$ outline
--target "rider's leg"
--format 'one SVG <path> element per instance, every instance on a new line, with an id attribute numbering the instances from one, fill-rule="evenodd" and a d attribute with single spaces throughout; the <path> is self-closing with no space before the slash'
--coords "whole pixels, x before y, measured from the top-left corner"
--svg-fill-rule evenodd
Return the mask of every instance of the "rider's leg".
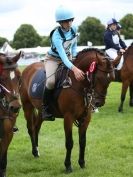
<path id="1" fill-rule="evenodd" d="M 43 96 L 43 103 L 42 108 L 43 106 L 42 113 L 42 119 L 47 120 L 53 120 L 53 115 L 51 110 L 50 109 L 50 104 L 52 100 L 52 95 L 55 83 L 55 73 L 58 67 L 58 62 L 54 60 L 49 60 L 48 58 L 45 62 L 46 78 L 47 78 L 46 81 L 46 85 Z"/>
<path id="2" fill-rule="evenodd" d="M 42 111 L 42 117 L 44 120 L 49 119 L 47 120 L 53 119 L 53 115 L 51 110 L 50 109 L 50 104 L 52 97 L 53 90 L 51 90 L 46 87 L 43 94 L 43 98 Z"/>

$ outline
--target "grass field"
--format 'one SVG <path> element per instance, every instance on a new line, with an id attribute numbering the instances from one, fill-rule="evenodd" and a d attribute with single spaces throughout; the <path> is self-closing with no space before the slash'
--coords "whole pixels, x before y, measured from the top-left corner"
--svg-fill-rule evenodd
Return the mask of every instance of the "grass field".
<path id="1" fill-rule="evenodd" d="M 77 129 L 74 125 L 73 129 L 73 133 L 74 145 L 72 153 L 72 159 L 73 173 L 69 174 L 70 177 L 133 177 L 133 108 L 129 108 L 128 101 L 129 98 L 128 93 L 124 106 L 124 113 L 118 113 L 118 106 L 120 101 L 120 97 L 121 83 L 112 83 L 109 87 L 105 106 L 99 109 L 100 113 L 93 113 L 92 118 L 87 133 L 87 141 L 85 158 L 86 160 L 86 168 L 81 170 L 77 162 L 78 160 L 78 136 Z M 8 162 L 7 173 L 8 177 L 57 177 L 66 177 L 64 170 L 65 146 L 63 124 L 63 120 L 57 119 L 53 122 L 44 122 L 40 131 L 39 140 L 40 158 L 35 159 L 31 153 L 31 145 L 29 137 L 27 131 L 26 127 L 26 123 L 23 114 L 22 109 L 17 120 L 17 125 L 20 129 L 18 133 L 14 135 L 13 141 L 10 145 L 8 153 Z"/>

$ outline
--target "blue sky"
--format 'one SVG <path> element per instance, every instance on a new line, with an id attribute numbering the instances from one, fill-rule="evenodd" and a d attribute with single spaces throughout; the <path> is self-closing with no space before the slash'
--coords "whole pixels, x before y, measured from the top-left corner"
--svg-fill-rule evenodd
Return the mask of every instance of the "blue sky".
<path id="1" fill-rule="evenodd" d="M 60 5 L 64 5 L 72 8 L 75 14 L 75 19 L 74 24 L 78 26 L 84 20 L 89 16 L 95 17 L 99 19 L 100 20 L 102 24 L 106 25 L 106 23 L 110 18 L 114 17 L 118 20 L 119 20 L 129 13 L 133 13 L 133 0 L 66 0 L 13 0 L 0 0 L 0 37 L 6 37 L 7 39 L 12 40 L 14 34 L 21 24 L 29 24 L 33 25 L 37 32 L 41 35 L 48 35 L 51 30 L 57 25 L 55 21 L 54 14 L 56 8 Z"/>

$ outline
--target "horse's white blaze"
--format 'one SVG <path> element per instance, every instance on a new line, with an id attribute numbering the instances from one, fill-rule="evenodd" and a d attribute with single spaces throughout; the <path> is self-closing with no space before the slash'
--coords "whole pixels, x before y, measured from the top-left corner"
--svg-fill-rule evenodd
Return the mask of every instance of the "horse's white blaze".
<path id="1" fill-rule="evenodd" d="M 13 70 L 12 72 L 11 70 L 10 75 L 11 80 L 15 78 L 15 74 Z"/>

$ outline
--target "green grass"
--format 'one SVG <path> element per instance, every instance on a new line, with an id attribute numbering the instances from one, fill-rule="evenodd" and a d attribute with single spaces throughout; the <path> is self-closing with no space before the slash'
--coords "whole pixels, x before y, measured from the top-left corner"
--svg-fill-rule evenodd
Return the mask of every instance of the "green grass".
<path id="1" fill-rule="evenodd" d="M 99 109 L 100 113 L 93 113 L 92 118 L 87 133 L 87 141 L 85 157 L 86 161 L 86 168 L 81 170 L 77 162 L 78 160 L 78 136 L 77 129 L 74 125 L 73 129 L 73 133 L 74 145 L 72 153 L 72 159 L 73 173 L 69 174 L 70 177 L 82 177 L 80 176 L 89 177 L 133 177 L 133 119 L 133 108 L 130 108 L 128 104 L 129 97 L 128 94 L 124 105 L 124 113 L 118 113 L 118 106 L 120 101 L 120 97 L 121 83 L 112 83 L 109 88 L 107 96 L 106 103 L 103 107 Z M 56 177 L 66 177 L 64 170 L 65 146 L 63 124 L 63 120 L 57 118 L 55 122 L 43 122 L 39 137 L 39 142 L 40 158 L 35 159 L 31 153 L 31 145 L 28 133 L 27 134 L 26 123 L 23 114 L 22 109 L 17 120 L 17 125 L 20 130 L 17 134 L 15 134 L 12 142 L 10 145 L 8 153 L 8 164 L 7 171 L 8 177 Z"/>
<path id="2" fill-rule="evenodd" d="M 19 66 L 20 71 L 22 72 L 24 70 L 26 66 Z"/>

